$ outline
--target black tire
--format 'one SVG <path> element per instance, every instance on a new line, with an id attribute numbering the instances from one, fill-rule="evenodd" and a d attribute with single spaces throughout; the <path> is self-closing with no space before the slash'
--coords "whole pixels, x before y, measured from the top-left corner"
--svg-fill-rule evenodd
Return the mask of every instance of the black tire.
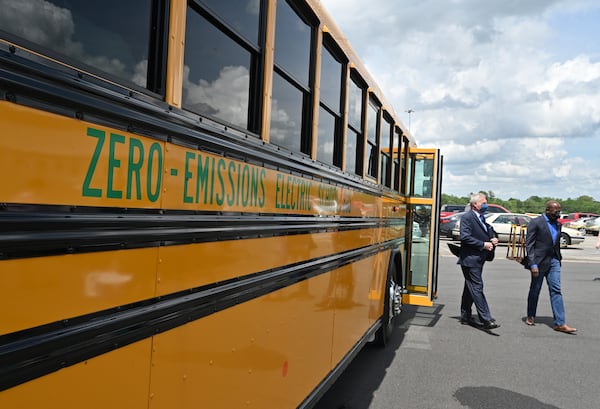
<path id="1" fill-rule="evenodd" d="M 386 282 L 383 313 L 381 317 L 382 324 L 375 334 L 374 344 L 381 348 L 385 347 L 388 343 L 394 328 L 395 323 L 394 320 L 394 315 L 392 311 L 393 305 L 392 307 L 393 300 L 391 294 L 395 289 L 393 288 L 392 271 L 388 271 Z"/>
<path id="2" fill-rule="evenodd" d="M 561 232 L 560 239 L 560 247 L 562 248 L 566 247 L 571 244 L 571 241 L 569 235 Z"/>

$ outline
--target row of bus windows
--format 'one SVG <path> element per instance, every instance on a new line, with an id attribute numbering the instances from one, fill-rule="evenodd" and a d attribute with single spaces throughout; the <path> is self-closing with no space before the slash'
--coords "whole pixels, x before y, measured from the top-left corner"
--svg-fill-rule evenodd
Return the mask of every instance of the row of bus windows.
<path id="1" fill-rule="evenodd" d="M 391 118 L 384 114 L 376 97 L 367 92 L 367 85 L 357 72 L 351 71 L 348 82 L 346 73 L 348 60 L 325 32 L 322 44 L 315 44 L 318 21 L 309 9 L 281 0 L 277 4 L 275 19 L 275 40 L 269 139 L 272 143 L 290 150 L 310 155 L 316 142 L 316 160 L 367 178 L 404 192 L 398 181 L 405 162 L 401 156 L 391 157 L 392 148 L 407 148 L 408 142 Z M 124 80 L 163 96 L 166 67 L 164 55 L 167 40 L 168 0 L 89 0 L 84 2 L 68 0 L 0 0 L 0 29 L 63 58 L 68 62 L 102 71 L 119 80 Z M 261 130 L 265 40 L 266 0 L 189 0 L 186 18 L 182 103 L 184 109 L 257 133 Z M 320 84 L 317 135 L 312 135 L 315 58 L 318 47 L 321 53 Z M 342 137 L 346 121 L 346 142 Z"/>

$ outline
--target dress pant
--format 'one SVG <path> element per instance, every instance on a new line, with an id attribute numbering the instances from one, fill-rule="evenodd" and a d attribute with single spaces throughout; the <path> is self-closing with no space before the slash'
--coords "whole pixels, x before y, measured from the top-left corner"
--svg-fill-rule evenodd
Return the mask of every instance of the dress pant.
<path id="1" fill-rule="evenodd" d="M 461 266 L 465 282 L 461 303 L 461 319 L 467 319 L 471 317 L 471 308 L 474 303 L 480 320 L 484 322 L 493 320 L 489 308 L 486 298 L 483 292 L 482 267 L 473 267 Z"/>
<path id="2" fill-rule="evenodd" d="M 565 324 L 565 310 L 561 291 L 560 270 L 561 268 L 559 259 L 554 258 L 551 262 L 549 271 L 544 272 L 540 272 L 537 277 L 531 277 L 530 289 L 529 290 L 527 308 L 527 317 L 536 317 L 537 306 L 540 293 L 544 278 L 545 277 L 548 285 L 551 305 L 554 317 L 554 322 L 555 326 L 559 326 Z"/>

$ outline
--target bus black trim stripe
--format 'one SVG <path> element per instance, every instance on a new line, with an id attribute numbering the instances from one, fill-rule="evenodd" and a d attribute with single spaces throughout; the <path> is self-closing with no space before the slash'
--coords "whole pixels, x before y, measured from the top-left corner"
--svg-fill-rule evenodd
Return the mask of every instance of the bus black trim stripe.
<path id="1" fill-rule="evenodd" d="M 308 234 L 391 227 L 404 225 L 404 219 L 376 218 L 328 217 L 245 214 L 241 215 L 205 214 L 200 215 L 180 214 L 157 215 L 153 214 L 115 214 L 99 213 L 93 214 L 29 213 L 9 212 L 0 212 L 0 222 L 3 227 L 3 233 L 0 237 L 0 259 L 9 259 L 127 249 L 210 242 L 246 238 L 260 238 L 290 235 Z"/>
<path id="2" fill-rule="evenodd" d="M 380 251 L 398 246 L 398 239 L 387 242 L 307 261 L 230 280 L 140 302 L 0 336 L 0 391 L 4 390 L 67 367 L 186 324 L 228 308 L 251 300 L 305 280 L 326 273 L 376 254 Z"/>

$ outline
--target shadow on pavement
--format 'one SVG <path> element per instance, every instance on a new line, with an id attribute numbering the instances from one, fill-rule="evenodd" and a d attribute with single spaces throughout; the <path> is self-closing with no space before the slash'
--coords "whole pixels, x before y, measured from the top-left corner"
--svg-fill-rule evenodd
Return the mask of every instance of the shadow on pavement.
<path id="1" fill-rule="evenodd" d="M 444 305 L 436 305 L 432 307 L 427 307 L 404 305 L 396 323 L 393 333 L 387 346 L 382 348 L 369 344 L 362 350 L 328 391 L 312 409 L 365 409 L 369 408 L 375 392 L 381 384 L 398 350 L 404 341 L 406 332 L 410 326 L 418 326 L 433 327 L 439 321 Z M 339 404 L 339 396 L 345 396 L 345 401 Z"/>
<path id="2" fill-rule="evenodd" d="M 463 406 L 473 409 L 478 409 L 482 408 L 491 409 L 522 408 L 533 409 L 561 409 L 556 406 L 544 403 L 534 398 L 525 395 L 500 388 L 480 386 L 481 387 L 463 387 L 457 390 L 454 396 Z"/>

